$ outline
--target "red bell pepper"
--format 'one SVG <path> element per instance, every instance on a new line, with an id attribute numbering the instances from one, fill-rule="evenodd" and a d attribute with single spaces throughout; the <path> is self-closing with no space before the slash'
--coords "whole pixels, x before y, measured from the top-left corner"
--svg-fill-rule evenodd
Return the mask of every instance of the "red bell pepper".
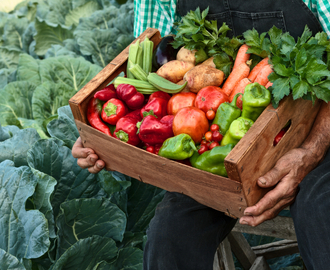
<path id="1" fill-rule="evenodd" d="M 138 119 L 139 122 L 140 120 L 141 122 L 142 118 L 140 114 L 140 109 L 136 109 L 138 110 L 135 110 L 127 114 L 125 117 L 130 117 Z"/>
<path id="2" fill-rule="evenodd" d="M 112 136 L 109 128 L 102 120 L 101 117 L 102 105 L 100 100 L 93 97 L 89 102 L 88 104 L 87 113 L 87 119 L 91 126 L 100 131 L 110 136 Z"/>
<path id="3" fill-rule="evenodd" d="M 128 110 L 126 106 L 121 100 L 114 98 L 113 98 L 109 100 L 103 105 L 101 116 L 102 120 L 112 125 L 116 125 L 117 121 L 125 115 L 127 114 Z"/>
<path id="4" fill-rule="evenodd" d="M 158 98 L 162 98 L 168 101 L 169 101 L 171 97 L 172 96 L 167 93 L 162 91 L 157 91 L 153 93 L 149 96 L 148 102 L 149 102 L 153 99 L 157 97 Z"/>
<path id="5" fill-rule="evenodd" d="M 114 137 L 122 141 L 132 145 L 137 146 L 141 141 L 137 133 L 138 132 L 137 123 L 140 121 L 135 117 L 125 116 L 121 118 L 117 121 L 116 128 L 113 134 Z"/>
<path id="6" fill-rule="evenodd" d="M 162 98 L 156 97 L 155 97 L 146 104 L 141 110 L 141 117 L 144 117 L 144 112 L 148 112 L 153 111 L 153 113 L 156 117 L 160 119 L 166 115 L 167 115 L 167 107 L 168 101 Z"/>
<path id="7" fill-rule="evenodd" d="M 113 84 L 110 84 L 101 90 L 97 91 L 94 95 L 94 98 L 96 98 L 102 101 L 107 101 L 111 99 L 112 98 L 117 98 L 117 96 L 115 88 Z"/>
<path id="8" fill-rule="evenodd" d="M 132 110 L 136 110 L 137 109 L 142 108 L 145 98 L 143 94 L 137 91 L 135 87 L 131 85 L 127 84 L 119 84 L 116 89 L 117 97 L 121 100 L 125 102 L 128 107 Z"/>
<path id="9" fill-rule="evenodd" d="M 159 120 L 156 116 L 152 115 L 146 115 L 148 116 L 144 117 L 142 121 L 137 125 L 139 129 L 138 134 L 139 138 L 146 144 L 151 145 L 161 144 L 168 138 L 174 136 L 172 127 L 173 123 L 174 116 L 172 115 L 167 115 L 162 118 Z"/>

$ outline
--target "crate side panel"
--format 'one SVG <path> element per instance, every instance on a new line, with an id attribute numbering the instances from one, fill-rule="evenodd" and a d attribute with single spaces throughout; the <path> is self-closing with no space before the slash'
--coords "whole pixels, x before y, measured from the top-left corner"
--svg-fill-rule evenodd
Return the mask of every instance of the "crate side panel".
<path id="1" fill-rule="evenodd" d="M 253 205 L 263 197 L 269 190 L 260 188 L 257 184 L 258 177 L 262 176 L 272 168 L 280 157 L 290 150 L 299 146 L 307 136 L 311 128 L 319 109 L 321 103 L 318 101 L 313 106 L 311 101 L 303 100 L 302 99 L 293 101 L 292 97 L 287 97 L 276 110 L 270 105 L 258 119 L 248 132 L 227 157 L 226 162 L 226 166 L 228 166 L 228 174 L 230 178 L 237 180 L 237 176 L 242 183 L 243 190 L 248 206 Z M 275 137 L 281 129 L 291 119 L 291 126 L 279 143 L 275 146 L 272 145 Z"/>
<path id="2" fill-rule="evenodd" d="M 142 149 L 135 147 L 104 134 L 93 128 L 81 122 L 75 121 L 85 147 L 91 147 L 106 164 L 106 170 L 115 170 L 130 176 L 144 182 L 172 192 L 179 192 L 187 195 L 199 202 L 220 211 L 225 212 L 229 215 L 235 217 L 241 217 L 246 205 L 242 191 L 241 183 L 203 171 L 197 169 L 150 153 Z"/>

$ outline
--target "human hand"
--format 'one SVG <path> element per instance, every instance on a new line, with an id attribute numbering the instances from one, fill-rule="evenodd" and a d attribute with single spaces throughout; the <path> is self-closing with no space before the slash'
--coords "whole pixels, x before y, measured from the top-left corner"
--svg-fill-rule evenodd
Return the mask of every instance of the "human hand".
<path id="1" fill-rule="evenodd" d="M 315 161 L 310 151 L 303 148 L 297 148 L 290 151 L 278 160 L 274 167 L 263 176 L 258 179 L 258 185 L 263 188 L 267 188 L 275 186 L 274 189 L 270 190 L 260 201 L 253 206 L 245 208 L 244 216 L 240 218 L 240 224 L 244 224 L 252 226 L 256 226 L 267 220 L 271 219 L 277 216 L 279 212 L 292 203 L 294 200 L 298 191 L 298 185 L 309 172 L 316 166 Z"/>
<path id="2" fill-rule="evenodd" d="M 73 157 L 78 159 L 77 162 L 78 166 L 79 166 L 84 169 L 87 168 L 90 173 L 94 173 L 94 174 L 99 172 L 104 168 L 105 164 L 103 160 L 99 160 L 99 158 L 91 148 L 84 148 L 83 143 L 82 145 L 81 137 L 79 137 L 72 147 L 72 155 Z"/>

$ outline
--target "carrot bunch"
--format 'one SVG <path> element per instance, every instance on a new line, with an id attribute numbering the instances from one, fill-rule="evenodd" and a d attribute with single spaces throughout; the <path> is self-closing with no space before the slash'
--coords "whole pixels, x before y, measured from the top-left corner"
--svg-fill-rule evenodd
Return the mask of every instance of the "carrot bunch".
<path id="1" fill-rule="evenodd" d="M 244 93 L 244 90 L 247 85 L 256 82 L 268 88 L 272 83 L 268 80 L 268 76 L 273 72 L 272 66 L 269 62 L 269 58 L 267 57 L 263 59 L 256 65 L 252 69 L 250 68 L 252 61 L 248 52 L 249 46 L 244 43 L 239 49 L 236 57 L 232 71 L 226 80 L 222 87 L 222 91 L 229 96 L 231 102 L 237 93 Z M 242 101 L 240 96 L 237 100 L 237 106 L 242 108 Z"/>

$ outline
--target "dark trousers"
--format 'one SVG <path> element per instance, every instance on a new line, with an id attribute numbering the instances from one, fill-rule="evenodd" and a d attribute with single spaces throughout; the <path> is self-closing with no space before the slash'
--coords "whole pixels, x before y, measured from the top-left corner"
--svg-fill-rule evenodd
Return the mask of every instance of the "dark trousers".
<path id="1" fill-rule="evenodd" d="M 198 203 L 189 197 L 178 193 L 173 193 L 167 192 L 163 200 L 157 207 L 155 215 L 150 224 L 147 234 L 148 239 L 144 251 L 144 270 L 212 270 L 214 257 L 217 248 L 221 242 L 228 234 L 234 226 L 237 220 L 229 217 L 223 213 L 207 207 Z"/>
<path id="2" fill-rule="evenodd" d="M 320 163 L 318 167 L 305 177 L 305 179 L 299 184 L 300 189 L 295 201 L 291 207 L 291 212 L 294 222 L 298 243 L 299 251 L 308 270 L 319 270 L 330 269 L 330 150 L 329 150 L 324 160 Z"/>

